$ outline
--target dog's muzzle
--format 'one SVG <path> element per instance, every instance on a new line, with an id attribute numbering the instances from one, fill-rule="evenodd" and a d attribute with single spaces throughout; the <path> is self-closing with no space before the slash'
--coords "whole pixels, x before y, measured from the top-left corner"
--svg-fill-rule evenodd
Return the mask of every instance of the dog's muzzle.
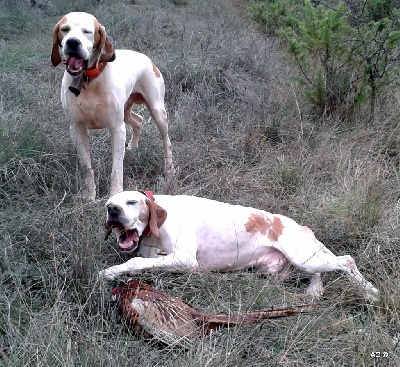
<path id="1" fill-rule="evenodd" d="M 75 76 L 82 74 L 84 70 L 86 70 L 88 66 L 88 60 L 85 60 L 82 51 L 82 42 L 77 38 L 69 38 L 66 42 L 64 48 L 64 53 L 67 57 L 66 62 L 65 60 L 66 66 L 66 70 L 70 75 Z"/>
<path id="2" fill-rule="evenodd" d="M 117 220 L 110 219 L 106 222 L 105 226 L 107 230 L 106 239 L 110 235 L 113 228 L 117 237 L 119 249 L 122 254 L 127 255 L 136 255 L 138 250 L 141 238 L 139 234 L 137 229 L 127 229 Z"/>
<path id="3" fill-rule="evenodd" d="M 73 55 L 68 55 L 68 56 L 65 62 L 66 64 L 66 70 L 70 75 L 75 76 L 81 75 L 87 68 L 87 61 Z"/>

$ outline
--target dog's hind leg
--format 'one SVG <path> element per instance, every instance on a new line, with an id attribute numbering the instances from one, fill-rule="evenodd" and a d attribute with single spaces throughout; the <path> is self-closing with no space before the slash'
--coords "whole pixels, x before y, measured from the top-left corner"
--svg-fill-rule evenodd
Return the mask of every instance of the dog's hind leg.
<path id="1" fill-rule="evenodd" d="M 164 173 L 166 176 L 175 174 L 175 169 L 173 163 L 172 145 L 171 144 L 168 132 L 168 121 L 167 114 L 164 103 L 164 94 L 165 92 L 164 81 L 159 71 L 153 63 L 153 69 L 154 75 L 151 73 L 153 80 L 153 88 L 147 87 L 144 97 L 148 109 L 157 126 L 162 138 L 164 158 Z"/>
<path id="2" fill-rule="evenodd" d="M 325 247 L 320 242 L 316 240 L 320 244 L 320 248 L 307 249 L 297 254 L 296 257 L 287 258 L 291 263 L 305 273 L 313 274 L 310 285 L 306 292 L 311 295 L 317 297 L 322 294 L 323 288 L 319 273 L 333 271 L 344 271 L 352 281 L 364 294 L 366 298 L 371 300 L 376 301 L 379 292 L 373 285 L 364 278 L 358 269 L 353 258 L 348 255 L 340 256 L 336 256 L 329 251 L 324 251 Z"/>
<path id="3" fill-rule="evenodd" d="M 125 122 L 129 124 L 132 128 L 132 135 L 130 140 L 128 144 L 127 145 L 127 149 L 130 150 L 133 148 L 137 149 L 138 147 L 138 143 L 141 135 L 142 129 L 143 120 L 142 116 L 141 116 L 137 114 L 132 111 L 129 115 L 125 114 Z"/>
<path id="4" fill-rule="evenodd" d="M 173 164 L 172 151 L 172 146 L 169 138 L 168 131 L 168 126 L 167 113 L 163 105 L 154 105 L 150 107 L 150 111 L 152 116 L 153 117 L 160 132 L 163 144 L 164 160 L 164 171 L 165 175 L 170 175 L 175 173 L 175 169 Z"/>

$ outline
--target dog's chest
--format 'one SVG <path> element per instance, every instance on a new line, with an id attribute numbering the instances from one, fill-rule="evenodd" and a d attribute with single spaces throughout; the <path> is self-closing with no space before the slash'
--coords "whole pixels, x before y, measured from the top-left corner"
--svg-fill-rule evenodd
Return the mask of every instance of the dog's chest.
<path id="1" fill-rule="evenodd" d="M 119 119 L 119 109 L 111 91 L 107 91 L 101 83 L 92 82 L 84 85 L 79 96 L 76 96 L 67 89 L 63 91 L 63 106 L 67 114 L 73 122 L 82 124 L 89 129 L 100 129 L 110 127 L 115 120 Z"/>

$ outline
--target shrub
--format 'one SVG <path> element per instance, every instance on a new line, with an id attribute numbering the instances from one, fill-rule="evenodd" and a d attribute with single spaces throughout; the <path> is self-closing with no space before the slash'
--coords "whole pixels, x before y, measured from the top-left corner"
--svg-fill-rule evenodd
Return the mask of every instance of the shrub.
<path id="1" fill-rule="evenodd" d="M 280 1 L 266 0 L 251 6 L 253 18 L 265 26 L 268 34 L 276 33 L 287 46 L 287 50 L 293 57 L 301 73 L 299 81 L 306 89 L 305 96 L 312 103 L 320 117 L 335 116 L 344 119 L 351 117 L 368 98 L 370 105 L 370 118 L 374 119 L 376 98 L 383 89 L 398 78 L 399 70 L 396 64 L 400 58 L 399 43 L 400 38 L 399 23 L 399 4 L 393 0 L 354 3 L 350 0 L 344 3 L 334 1 L 321 4 L 317 1 L 304 0 L 304 6 L 300 6 L 295 0 Z"/>

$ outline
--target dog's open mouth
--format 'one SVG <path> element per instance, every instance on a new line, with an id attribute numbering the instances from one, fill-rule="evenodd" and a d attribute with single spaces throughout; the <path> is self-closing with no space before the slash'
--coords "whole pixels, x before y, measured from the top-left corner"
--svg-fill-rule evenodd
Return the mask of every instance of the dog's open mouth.
<path id="1" fill-rule="evenodd" d="M 140 239 L 138 235 L 138 231 L 136 229 L 130 230 L 126 229 L 122 229 L 119 233 L 118 238 L 118 243 L 120 251 L 126 253 L 131 253 L 137 249 L 139 245 L 139 241 Z"/>
<path id="2" fill-rule="evenodd" d="M 75 76 L 82 74 L 83 71 L 87 69 L 87 60 L 84 60 L 74 55 L 70 54 L 67 58 L 65 64 L 66 62 L 66 69 L 67 71 L 70 75 Z"/>
<path id="3" fill-rule="evenodd" d="M 138 250 L 140 242 L 140 238 L 137 229 L 126 229 L 117 221 L 110 221 L 106 223 L 106 227 L 108 231 L 106 235 L 106 239 L 110 233 L 111 234 L 112 229 L 114 229 L 116 235 L 118 240 L 118 244 L 120 252 L 124 254 L 131 254 Z"/>

